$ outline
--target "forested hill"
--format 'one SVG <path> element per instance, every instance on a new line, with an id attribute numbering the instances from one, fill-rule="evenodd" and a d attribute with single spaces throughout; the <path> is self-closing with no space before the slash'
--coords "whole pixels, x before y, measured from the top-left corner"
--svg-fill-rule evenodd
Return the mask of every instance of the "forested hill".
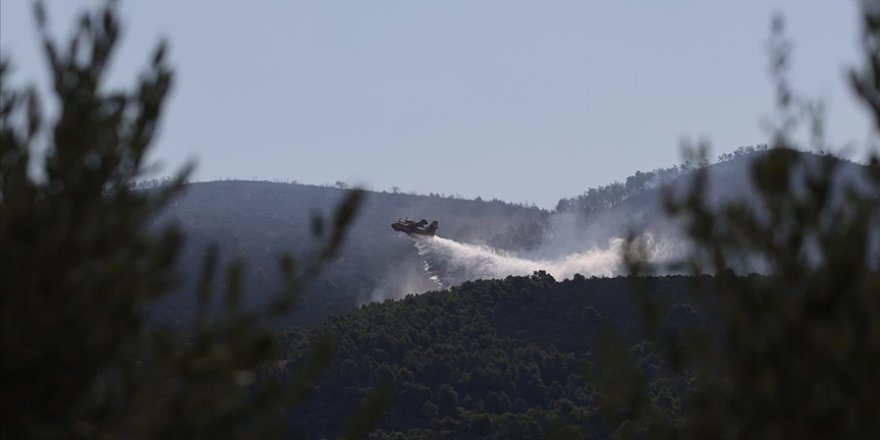
<path id="1" fill-rule="evenodd" d="M 622 181 L 591 189 L 579 196 L 561 200 L 548 218 L 549 226 L 540 246 L 563 253 L 578 252 L 591 247 L 606 245 L 611 237 L 625 237 L 632 233 L 650 233 L 657 242 L 661 257 L 680 252 L 683 234 L 675 220 L 668 216 L 664 204 L 665 193 L 678 198 L 690 193 L 693 187 L 694 172 L 700 164 L 686 164 L 644 172 L 638 172 Z M 768 151 L 763 147 L 738 149 L 735 153 L 720 155 L 717 161 L 701 166 L 707 178 L 701 186 L 703 197 L 709 207 L 717 208 L 732 203 L 741 203 L 753 210 L 767 209 L 758 200 L 752 165 Z M 783 153 L 796 163 L 791 181 L 805 186 L 805 179 L 795 178 L 836 163 L 835 174 L 830 191 L 832 204 L 839 203 L 848 189 L 864 193 L 870 189 L 867 167 L 834 156 L 786 149 Z"/>
<path id="2" fill-rule="evenodd" d="M 638 286 L 629 278 L 555 280 L 543 272 L 532 276 L 472 282 L 444 291 L 409 296 L 402 300 L 367 305 L 344 316 L 330 318 L 316 329 L 285 335 L 288 354 L 277 374 L 284 379 L 297 371 L 310 343 L 328 336 L 338 343 L 337 355 L 319 381 L 311 387 L 310 397 L 301 412 L 291 415 L 292 428 L 312 438 L 336 438 L 360 400 L 381 383 L 390 384 L 391 396 L 375 439 L 495 438 L 500 439 L 533 438 L 609 438 L 617 426 L 603 419 L 599 407 L 599 392 L 590 376 L 612 366 L 597 364 L 598 340 L 613 331 L 614 340 L 626 347 L 647 375 L 650 393 L 657 405 L 671 417 L 679 416 L 680 396 L 688 384 L 685 378 L 670 376 L 644 335 L 636 288 L 660 297 L 671 307 L 659 323 L 659 332 L 678 331 L 686 326 L 703 325 L 704 313 L 690 304 L 695 298 L 687 293 L 696 285 L 690 277 L 643 278 Z M 712 277 L 705 277 L 704 288 L 710 288 Z"/>
<path id="3" fill-rule="evenodd" d="M 626 200 L 644 193 L 654 191 L 701 166 L 705 166 L 712 170 L 727 167 L 726 163 L 749 163 L 757 153 L 769 150 L 767 145 L 740 147 L 730 153 L 721 153 L 713 163 L 696 164 L 689 161 L 664 168 L 658 168 L 645 172 L 639 170 L 625 179 L 597 187 L 590 188 L 578 196 L 562 199 L 557 203 L 556 212 L 572 212 L 584 217 L 600 212 L 618 205 Z M 745 183 L 745 176 L 741 176 L 735 181 L 725 183 L 735 185 Z M 810 153 L 801 153 L 806 157 Z"/>
<path id="4" fill-rule="evenodd" d="M 309 326 L 332 314 L 343 313 L 360 304 L 438 288 L 425 269 L 425 264 L 408 237 L 392 230 L 389 223 L 403 217 L 440 221 L 439 235 L 461 243 L 482 244 L 517 255 L 536 256 L 540 261 L 557 260 L 594 248 L 608 249 L 610 239 L 625 237 L 631 232 L 653 234 L 657 244 L 653 251 L 661 260 L 681 251 L 680 231 L 664 212 L 661 185 L 681 194 L 689 188 L 691 166 L 681 166 L 635 174 L 623 182 L 589 190 L 579 197 L 562 200 L 554 212 L 499 201 L 467 200 L 450 197 L 369 191 L 339 254 L 300 300 L 289 322 Z M 179 293 L 161 303 L 156 316 L 166 321 L 186 323 L 195 302 L 191 293 L 208 244 L 217 243 L 225 259 L 239 258 L 245 261 L 245 302 L 260 303 L 280 285 L 276 257 L 284 251 L 302 255 L 312 244 L 311 221 L 313 214 L 330 215 L 347 190 L 336 187 L 249 181 L 219 181 L 189 184 L 185 192 L 165 214 L 165 219 L 180 223 L 187 238 L 180 262 L 183 281 Z M 760 149 L 744 149 L 708 166 L 707 197 L 715 204 L 736 199 L 747 200 L 754 195 L 749 169 L 754 159 L 764 152 Z M 865 167 L 845 162 L 838 171 L 838 181 L 856 180 Z M 793 151 L 806 165 L 820 165 L 822 156 Z M 606 269 L 603 274 L 620 273 L 615 269 Z"/>
<path id="5" fill-rule="evenodd" d="M 434 289 L 438 286 L 430 279 L 410 239 L 390 229 L 390 224 L 400 218 L 437 219 L 440 223 L 439 235 L 464 242 L 487 244 L 501 249 L 516 250 L 533 246 L 541 239 L 546 210 L 498 201 L 468 200 L 434 195 L 428 196 L 368 191 L 339 254 L 299 301 L 291 323 L 312 324 L 330 314 L 342 313 L 364 302 Z M 282 251 L 301 256 L 313 246 L 312 219 L 315 213 L 329 218 L 347 190 L 334 187 L 251 181 L 217 181 L 188 184 L 184 193 L 164 215 L 164 220 L 176 221 L 185 233 L 186 240 L 180 263 L 183 280 L 180 293 L 164 301 L 159 308 L 158 317 L 165 321 L 185 323 L 190 317 L 195 300 L 191 294 L 206 250 L 211 243 L 217 244 L 224 259 L 241 258 L 245 263 L 245 302 L 258 303 L 277 290 L 279 283 L 277 257 Z"/>

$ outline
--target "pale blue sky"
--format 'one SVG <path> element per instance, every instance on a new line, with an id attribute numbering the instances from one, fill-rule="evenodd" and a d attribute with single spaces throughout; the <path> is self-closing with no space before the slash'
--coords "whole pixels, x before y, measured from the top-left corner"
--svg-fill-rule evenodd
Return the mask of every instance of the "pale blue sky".
<path id="1" fill-rule="evenodd" d="M 759 120 L 773 114 L 765 47 L 772 13 L 783 12 L 789 34 L 795 41 L 794 78 L 797 89 L 825 100 L 829 108 L 828 135 L 833 142 L 864 144 L 869 126 L 843 79 L 844 69 L 856 59 L 858 32 L 855 1 L 553 1 L 209 1 L 122 1 L 126 30 L 112 80 L 129 82 L 143 65 L 159 36 L 168 36 L 177 77 L 154 155 L 167 171 L 189 158 L 197 159 L 197 179 L 235 178 L 294 179 L 305 183 L 360 182 L 381 190 L 389 188 L 498 198 L 553 207 L 558 199 L 645 170 L 678 163 L 682 138 L 708 137 L 716 153 L 767 141 Z M 17 80 L 46 82 L 36 44 L 29 0 L 0 0 L 0 45 L 17 65 Z M 57 1 L 47 2 L 51 22 L 61 35 L 68 33 L 74 12 L 98 1 Z"/>

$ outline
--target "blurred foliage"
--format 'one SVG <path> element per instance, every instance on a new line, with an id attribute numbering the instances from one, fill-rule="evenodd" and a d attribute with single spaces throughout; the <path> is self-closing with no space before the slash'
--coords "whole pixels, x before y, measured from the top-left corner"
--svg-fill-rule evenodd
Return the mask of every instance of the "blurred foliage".
<path id="1" fill-rule="evenodd" d="M 666 194 L 668 212 L 681 220 L 693 245 L 691 255 L 670 267 L 680 272 L 717 274 L 714 289 L 696 288 L 695 300 L 710 314 L 711 325 L 691 328 L 678 338 L 654 338 L 681 378 L 693 379 L 695 385 L 685 400 L 686 411 L 680 420 L 657 417 L 650 405 L 630 406 L 629 422 L 617 432 L 623 437 L 720 438 L 880 438 L 880 378 L 877 374 L 880 369 L 880 166 L 876 152 L 880 122 L 880 1 L 861 1 L 864 23 L 863 46 L 866 65 L 851 72 L 851 81 L 875 124 L 871 132 L 872 154 L 858 176 L 843 175 L 844 162 L 832 156 L 803 154 L 796 150 L 831 151 L 823 137 L 822 105 L 801 98 L 791 90 L 788 78 L 792 43 L 784 36 L 783 20 L 775 18 L 769 48 L 779 118 L 774 121 L 772 149 L 756 155 L 751 165 L 751 183 L 758 198 L 716 206 L 707 200 L 707 187 L 712 185 L 711 173 L 704 168 L 695 172 L 689 194 Z M 637 238 L 630 244 L 628 258 L 634 273 L 641 274 L 659 269 L 642 259 Z M 646 298 L 643 304 L 647 324 L 665 309 L 657 297 Z M 692 160 L 703 160 L 705 148 L 690 152 Z M 810 141 L 799 142 L 796 135 L 803 128 Z M 741 273 L 758 270 L 763 276 L 741 277 Z"/>
<path id="2" fill-rule="evenodd" d="M 174 77 L 166 61 L 166 45 L 160 42 L 132 90 L 107 90 L 104 84 L 121 30 L 114 1 L 91 13 L 83 13 L 71 38 L 63 44 L 50 37 L 42 4 L 36 4 L 35 13 L 57 105 L 57 115 L 45 116 L 35 89 L 9 86 L 10 62 L 4 57 L 0 63 L 0 321 L 0 390 L 0 438 L 268 438 L 287 434 L 281 408 L 295 406 L 307 396 L 306 384 L 321 372 L 336 348 L 331 338 L 320 338 L 304 350 L 302 361 L 285 387 L 267 379 L 268 364 L 282 351 L 279 339 L 259 322 L 286 314 L 305 285 L 338 250 L 363 194 L 354 190 L 344 198 L 327 228 L 319 218 L 315 222 L 320 241 L 312 257 L 296 266 L 288 255 L 279 262 L 285 286 L 264 309 L 245 311 L 241 306 L 242 262 L 236 261 L 221 269 L 216 250 L 205 258 L 196 306 L 199 318 L 185 335 L 143 324 L 149 307 L 178 281 L 173 266 L 183 237 L 176 229 L 156 222 L 157 215 L 181 189 L 189 170 L 183 170 L 162 187 L 136 191 L 134 183 L 145 171 L 145 160 Z"/>

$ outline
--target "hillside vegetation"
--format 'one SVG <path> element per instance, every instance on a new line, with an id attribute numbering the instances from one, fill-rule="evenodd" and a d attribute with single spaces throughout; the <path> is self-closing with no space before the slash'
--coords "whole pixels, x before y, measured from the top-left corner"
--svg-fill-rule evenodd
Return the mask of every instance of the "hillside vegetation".
<path id="1" fill-rule="evenodd" d="M 517 250 L 535 246 L 541 238 L 548 213 L 540 209 L 496 201 L 468 200 L 436 196 L 421 196 L 398 193 L 366 192 L 362 204 L 337 257 L 330 262 L 299 300 L 296 310 L 288 320 L 287 324 L 310 325 L 329 315 L 345 312 L 364 302 L 404 296 L 408 293 L 427 291 L 439 287 L 430 278 L 410 239 L 390 228 L 391 223 L 402 217 L 436 219 L 440 221 L 439 235 L 464 242 L 483 243 L 502 249 Z M 284 252 L 300 256 L 308 251 L 314 231 L 313 217 L 317 214 L 329 215 L 348 191 L 339 188 L 268 182 L 219 181 L 186 185 L 182 196 L 163 212 L 163 221 L 178 224 L 187 236 L 181 255 L 179 267 L 183 282 L 176 294 L 161 303 L 155 317 L 164 322 L 187 323 L 192 318 L 193 294 L 205 249 L 216 243 L 224 260 L 241 259 L 247 261 L 244 271 L 244 300 L 246 304 L 260 305 L 279 288 L 281 281 L 277 268 L 277 256 Z"/>
<path id="2" fill-rule="evenodd" d="M 609 240 L 633 233 L 650 233 L 664 247 L 661 257 L 670 258 L 681 249 L 685 234 L 678 223 L 665 214 L 664 192 L 685 193 L 694 170 L 705 170 L 707 177 L 707 198 L 714 207 L 737 200 L 757 205 L 748 170 L 765 149 L 744 148 L 702 168 L 690 165 L 633 174 L 623 182 L 592 189 L 574 199 L 562 199 L 554 212 L 500 201 L 466 200 L 457 198 L 368 191 L 338 256 L 330 262 L 299 300 L 297 308 L 280 329 L 289 325 L 312 326 L 327 316 L 344 313 L 365 302 L 396 298 L 439 288 L 408 237 L 389 228 L 391 222 L 403 217 L 437 219 L 441 224 L 437 235 L 464 243 L 485 245 L 498 251 L 527 256 L 531 254 L 558 258 L 592 248 L 608 246 Z M 218 245 L 223 261 L 239 259 L 247 262 L 243 272 L 245 305 L 260 306 L 281 286 L 281 277 L 276 268 L 277 255 L 287 252 L 304 257 L 314 232 L 314 214 L 329 214 L 347 191 L 334 187 L 251 181 L 221 181 L 188 184 L 182 196 L 164 210 L 163 221 L 179 225 L 186 236 L 178 266 L 182 281 L 175 295 L 162 300 L 153 316 L 160 321 L 186 325 L 193 315 L 194 295 L 203 256 L 208 247 Z M 853 183 L 866 167 L 840 160 L 839 183 Z M 823 156 L 797 152 L 805 166 L 817 166 Z M 623 273 L 623 266 L 613 272 Z"/>
<path id="3" fill-rule="evenodd" d="M 330 319 L 315 329 L 285 335 L 287 356 L 277 376 L 293 378 L 310 343 L 328 336 L 337 342 L 337 355 L 320 379 L 313 383 L 303 411 L 289 414 L 291 427 L 312 437 L 337 438 L 357 405 L 375 387 L 385 384 L 391 391 L 378 431 L 370 438 L 544 438 L 549 435 L 565 438 L 594 438 L 611 436 L 619 421 L 602 417 L 602 392 L 596 379 L 608 365 L 596 353 L 606 336 L 629 348 L 628 352 L 647 376 L 653 404 L 673 419 L 681 414 L 681 396 L 688 386 L 687 377 L 671 375 L 646 339 L 639 310 L 638 290 L 628 278 L 598 279 L 579 278 L 558 282 L 544 272 L 532 276 L 466 283 L 450 290 L 408 296 L 402 300 L 366 305 L 351 313 Z M 675 305 L 660 324 L 661 331 L 669 334 L 702 323 L 706 315 L 693 306 L 694 281 L 686 276 L 646 279 L 642 293 L 661 297 Z"/>

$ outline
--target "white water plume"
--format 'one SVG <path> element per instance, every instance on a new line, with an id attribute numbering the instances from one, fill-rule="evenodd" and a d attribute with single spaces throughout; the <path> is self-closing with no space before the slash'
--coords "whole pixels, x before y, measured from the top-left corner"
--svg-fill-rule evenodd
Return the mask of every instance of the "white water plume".
<path id="1" fill-rule="evenodd" d="M 613 238 L 609 240 L 606 247 L 595 247 L 556 258 L 529 258 L 525 256 L 518 256 L 486 246 L 462 243 L 441 237 L 412 237 L 420 255 L 425 261 L 426 269 L 442 286 L 446 287 L 477 279 L 503 278 L 509 275 L 528 275 L 541 269 L 558 279 L 570 278 L 577 273 L 586 276 L 612 276 L 622 273 L 622 250 L 625 240 L 621 238 Z M 658 255 L 657 246 L 651 246 L 652 259 Z M 647 237 L 650 244 L 654 244 L 651 237 Z"/>

